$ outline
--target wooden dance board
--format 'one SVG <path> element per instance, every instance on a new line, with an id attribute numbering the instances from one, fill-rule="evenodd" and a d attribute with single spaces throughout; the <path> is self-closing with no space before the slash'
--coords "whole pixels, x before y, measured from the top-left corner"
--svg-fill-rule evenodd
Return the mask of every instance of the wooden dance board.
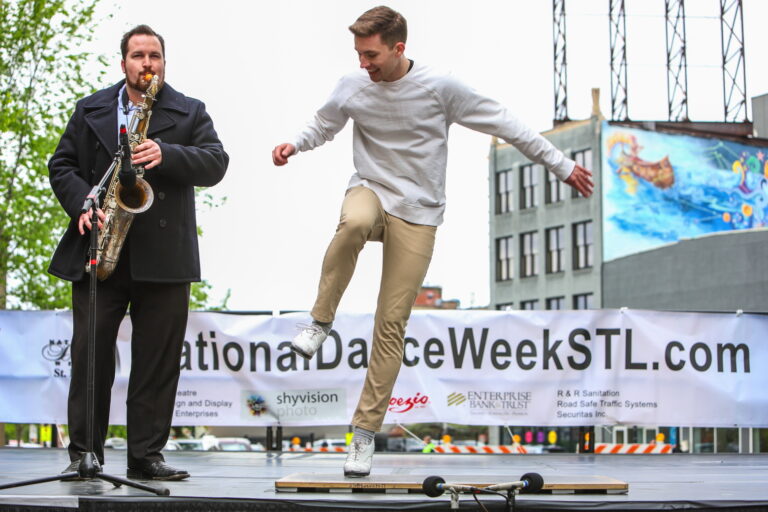
<path id="1" fill-rule="evenodd" d="M 275 481 L 275 489 L 279 492 L 365 492 L 398 493 L 422 493 L 422 483 L 428 475 L 372 475 L 361 478 L 346 478 L 338 474 L 294 473 Z M 544 485 L 539 493 L 550 494 L 626 494 L 629 489 L 628 483 L 604 476 L 585 476 L 543 475 Z M 472 486 L 481 488 L 491 485 L 519 479 L 519 476 L 506 478 L 502 477 L 492 480 L 488 477 L 443 475 L 448 483 Z"/>

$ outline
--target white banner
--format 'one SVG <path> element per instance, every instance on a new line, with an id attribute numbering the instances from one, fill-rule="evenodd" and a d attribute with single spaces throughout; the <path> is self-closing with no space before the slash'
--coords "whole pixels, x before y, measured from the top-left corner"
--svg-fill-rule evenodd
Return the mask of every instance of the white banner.
<path id="1" fill-rule="evenodd" d="M 414 311 L 408 326 L 403 364 L 386 417 L 386 423 L 446 422 L 481 425 L 560 426 L 631 424 L 653 426 L 768 427 L 768 315 L 675 313 L 633 310 L 597 310 L 593 311 Z M 321 352 L 310 362 L 296 356 L 288 349 L 298 324 L 310 321 L 308 314 L 270 316 L 191 312 L 181 362 L 182 370 L 174 416 L 174 425 L 289 426 L 348 425 L 356 406 L 370 355 L 373 315 L 340 314 Z M 0 422 L 27 423 L 65 423 L 70 366 L 71 313 L 0 311 Z M 113 392 L 111 424 L 125 424 L 125 400 L 130 364 L 130 321 L 126 318 L 120 329 L 118 370 Z"/>

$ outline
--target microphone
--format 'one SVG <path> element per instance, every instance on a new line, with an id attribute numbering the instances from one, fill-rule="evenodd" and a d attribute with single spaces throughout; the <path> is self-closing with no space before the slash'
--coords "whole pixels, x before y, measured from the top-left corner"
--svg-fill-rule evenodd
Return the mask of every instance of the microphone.
<path id="1" fill-rule="evenodd" d="M 96 199 L 99 193 L 99 184 L 95 185 L 88 194 L 81 209 L 81 213 L 85 213 L 90 210 L 94 205 L 96 203 Z"/>
<path id="2" fill-rule="evenodd" d="M 118 175 L 120 183 L 125 189 L 130 189 L 136 186 L 136 172 L 131 163 L 131 154 L 127 131 L 125 125 L 121 125 L 119 137 L 122 155 L 121 168 Z"/>
<path id="3" fill-rule="evenodd" d="M 437 497 L 441 495 L 446 491 L 453 492 L 469 492 L 480 491 L 481 489 L 476 487 L 456 484 L 447 484 L 443 478 L 439 476 L 429 476 L 424 481 L 422 485 L 422 489 L 425 494 L 430 497 Z"/>
<path id="4" fill-rule="evenodd" d="M 484 490 L 493 491 L 500 491 L 512 489 L 520 489 L 520 493 L 535 493 L 539 491 L 543 488 L 544 482 L 543 477 L 537 473 L 526 473 L 520 477 L 520 480 L 511 482 L 492 485 L 485 487 Z"/>
<path id="5" fill-rule="evenodd" d="M 543 477 L 537 473 L 526 473 L 517 481 L 492 485 L 480 488 L 472 486 L 456 484 L 448 484 L 441 476 L 431 476 L 426 478 L 422 485 L 422 489 L 425 494 L 430 497 L 438 497 L 447 491 L 456 493 L 461 492 L 504 491 L 502 490 L 519 489 L 521 493 L 535 493 L 542 489 L 544 482 Z"/>

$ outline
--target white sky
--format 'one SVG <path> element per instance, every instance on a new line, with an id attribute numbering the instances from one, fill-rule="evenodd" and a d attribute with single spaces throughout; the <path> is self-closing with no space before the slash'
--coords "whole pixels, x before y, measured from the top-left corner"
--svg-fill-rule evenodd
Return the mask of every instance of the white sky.
<path id="1" fill-rule="evenodd" d="M 369 8 L 380 3 L 355 0 L 206 1 L 196 0 L 134 1 L 102 4 L 101 15 L 115 14 L 97 28 L 93 49 L 106 56 L 111 65 L 108 82 L 120 80 L 119 40 L 123 32 L 140 23 L 147 23 L 166 38 L 166 80 L 181 92 L 204 101 L 231 160 L 225 180 L 209 191 L 228 200 L 223 207 L 199 214 L 203 275 L 213 286 L 213 298 L 218 301 L 231 288 L 230 310 L 310 309 L 314 301 L 322 258 L 333 234 L 346 184 L 352 172 L 351 121 L 335 140 L 315 150 L 295 156 L 286 167 L 273 167 L 270 155 L 275 144 L 291 140 L 326 99 L 339 77 L 358 66 L 348 25 Z M 554 110 L 551 0 L 392 0 L 386 4 L 401 12 L 410 24 L 406 56 L 454 73 L 470 85 L 505 104 L 534 130 L 550 129 Z M 425 283 L 442 286 L 444 299 L 460 298 L 462 306 L 483 306 L 489 303 L 488 154 L 491 138 L 455 125 L 450 132 L 446 222 L 439 228 L 434 256 Z M 610 116 L 610 81 L 607 0 L 567 0 L 568 115 L 574 120 L 589 117 L 592 86 L 601 88 L 601 111 Z M 632 119 L 667 119 L 664 0 L 626 0 L 629 114 Z M 687 11 L 689 113 L 692 120 L 723 120 L 720 41 L 719 0 L 688 0 Z M 768 46 L 768 0 L 743 0 L 748 97 L 768 93 L 768 78 L 763 53 Z M 340 306 L 340 311 L 374 311 L 380 274 L 381 244 L 372 243 L 362 251 L 355 275 Z"/>

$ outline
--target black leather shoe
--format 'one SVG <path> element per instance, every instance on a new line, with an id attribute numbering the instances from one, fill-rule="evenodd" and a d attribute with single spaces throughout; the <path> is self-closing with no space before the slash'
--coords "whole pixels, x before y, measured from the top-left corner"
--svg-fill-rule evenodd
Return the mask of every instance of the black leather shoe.
<path id="1" fill-rule="evenodd" d="M 163 461 L 148 461 L 137 464 L 135 467 L 128 467 L 126 474 L 127 478 L 137 480 L 159 480 L 171 481 L 187 479 L 190 475 L 187 471 L 178 469 L 168 465 Z"/>
<path id="2" fill-rule="evenodd" d="M 82 458 L 78 458 L 70 463 L 64 471 L 62 471 L 62 474 L 71 473 L 78 473 L 80 465 Z M 82 478 L 79 474 L 71 477 L 63 478 L 62 481 L 85 481 L 89 479 L 83 476 Z M 94 459 L 93 462 L 96 467 L 96 472 L 99 473 L 103 472 L 101 465 L 98 461 Z"/>

